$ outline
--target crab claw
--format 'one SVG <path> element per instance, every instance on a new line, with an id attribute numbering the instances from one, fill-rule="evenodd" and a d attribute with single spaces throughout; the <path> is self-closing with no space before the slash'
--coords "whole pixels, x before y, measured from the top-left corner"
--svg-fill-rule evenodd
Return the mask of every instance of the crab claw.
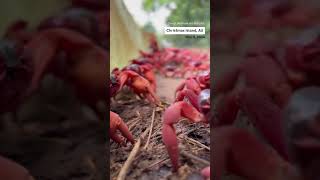
<path id="1" fill-rule="evenodd" d="M 0 157 L 0 179 L 7 180 L 34 180 L 34 179 L 30 174 L 27 169 L 26 169 L 20 165 L 12 161 L 1 156 Z"/>
<path id="2" fill-rule="evenodd" d="M 233 124 L 236 118 L 237 113 L 240 107 L 247 115 L 249 119 L 255 126 L 268 143 L 272 146 L 286 159 L 288 158 L 287 148 L 283 139 L 284 133 L 282 109 L 273 103 L 272 99 L 258 89 L 254 88 L 245 88 L 236 92 L 228 93 L 217 107 L 217 118 L 215 119 L 214 126 L 229 125 Z M 228 109 L 228 111 L 225 110 Z"/>
<path id="3" fill-rule="evenodd" d="M 178 86 L 175 91 L 175 95 L 177 95 L 178 92 L 183 90 L 185 86 L 188 89 L 192 90 L 197 94 L 199 94 L 201 92 L 201 88 L 199 84 L 196 80 L 192 78 L 189 78 L 187 79 L 180 84 Z"/>
<path id="4" fill-rule="evenodd" d="M 201 122 L 205 119 L 203 114 L 202 114 L 190 104 L 184 101 L 180 101 L 175 103 L 168 107 L 164 113 L 163 117 L 162 138 L 167 150 L 171 160 L 173 168 L 173 171 L 177 171 L 179 166 L 178 161 L 179 154 L 178 149 L 178 141 L 176 136 L 175 129 L 173 125 L 179 122 L 179 120 L 183 117 L 188 119 L 193 122 Z"/>
<path id="5" fill-rule="evenodd" d="M 149 102 L 153 103 L 159 106 L 163 106 L 162 105 L 160 100 L 153 90 L 151 85 L 149 81 L 135 72 L 130 70 L 124 70 L 126 71 L 122 71 L 119 75 L 120 88 L 118 89 L 122 89 L 124 85 L 126 85 L 130 86 L 137 95 L 141 95 L 141 94 L 145 95 Z"/>
<path id="6" fill-rule="evenodd" d="M 177 92 L 177 96 L 176 97 L 175 102 L 182 101 L 185 99 L 183 98 L 188 98 L 189 102 L 195 107 L 196 107 L 196 108 L 199 112 L 200 110 L 198 106 L 198 96 L 194 93 L 195 92 L 189 89 L 184 89 L 181 91 Z"/>
<path id="7" fill-rule="evenodd" d="M 120 144 L 125 144 L 124 140 L 118 135 L 116 133 L 117 130 L 120 130 L 121 134 L 129 141 L 133 144 L 135 143 L 133 136 L 130 132 L 128 127 L 127 126 L 119 116 L 119 115 L 111 111 L 110 112 L 110 131 L 109 131 L 111 139 L 112 139 L 116 142 Z"/>

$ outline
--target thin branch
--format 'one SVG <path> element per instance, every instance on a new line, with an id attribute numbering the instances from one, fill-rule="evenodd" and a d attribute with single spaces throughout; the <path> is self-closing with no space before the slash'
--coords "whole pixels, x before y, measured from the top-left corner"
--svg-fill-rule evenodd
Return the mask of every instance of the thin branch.
<path id="1" fill-rule="evenodd" d="M 144 147 L 145 151 L 148 147 L 149 143 L 152 133 L 153 125 L 154 125 L 155 113 L 155 108 L 153 109 L 152 118 L 151 125 L 148 138 L 146 143 Z"/>

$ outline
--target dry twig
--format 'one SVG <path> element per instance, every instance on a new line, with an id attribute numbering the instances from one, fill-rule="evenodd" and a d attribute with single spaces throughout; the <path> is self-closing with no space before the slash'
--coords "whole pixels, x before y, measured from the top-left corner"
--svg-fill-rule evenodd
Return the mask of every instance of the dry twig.
<path id="1" fill-rule="evenodd" d="M 142 139 L 144 139 L 149 129 L 148 127 L 142 134 L 141 136 L 135 144 L 132 150 L 129 155 L 129 156 L 121 169 L 117 178 L 117 180 L 125 180 L 125 178 L 132 163 L 138 153 L 140 149 Z"/>
<path id="2" fill-rule="evenodd" d="M 129 156 L 121 169 L 119 174 L 117 178 L 117 180 L 125 180 L 125 178 L 127 174 L 129 168 L 133 161 L 135 157 L 138 153 L 140 148 L 141 143 L 141 139 L 139 138 L 137 142 L 135 143 L 134 147 L 130 153 Z"/>
<path id="3" fill-rule="evenodd" d="M 128 122 L 127 121 L 128 129 L 131 131 L 134 126 L 138 123 L 139 123 L 140 119 L 141 121 L 141 116 L 139 112 L 140 111 L 136 111 L 137 117 L 134 119 Z"/>
<path id="4" fill-rule="evenodd" d="M 169 161 L 170 159 L 169 158 L 165 158 L 163 159 L 158 161 L 148 166 L 146 169 L 152 169 L 154 166 L 163 164 Z"/>
<path id="5" fill-rule="evenodd" d="M 155 109 L 153 109 L 152 118 L 151 125 L 148 138 L 146 143 L 144 147 L 145 151 L 148 147 L 149 143 L 152 133 L 153 126 L 155 117 Z"/>
<path id="6" fill-rule="evenodd" d="M 198 141 L 193 139 L 186 136 L 183 137 L 188 141 L 189 141 L 194 144 L 206 149 L 210 151 L 210 148 L 207 146 L 203 144 Z"/>
<path id="7" fill-rule="evenodd" d="M 183 151 L 180 153 L 188 158 L 192 159 L 201 163 L 207 166 L 211 165 L 210 164 L 210 162 L 206 160 L 200 158 L 192 154 L 188 153 L 184 151 Z"/>

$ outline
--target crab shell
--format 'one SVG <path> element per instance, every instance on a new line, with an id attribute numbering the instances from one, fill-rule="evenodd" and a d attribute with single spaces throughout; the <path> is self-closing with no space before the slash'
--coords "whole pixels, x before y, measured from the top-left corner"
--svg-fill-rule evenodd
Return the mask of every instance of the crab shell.
<path id="1" fill-rule="evenodd" d="M 140 68 L 139 65 L 135 64 L 131 64 L 126 67 L 125 68 L 126 70 L 130 70 L 135 72 L 139 74 L 141 74 L 142 73 Z"/>
<path id="2" fill-rule="evenodd" d="M 63 14 L 51 17 L 45 20 L 38 26 L 38 30 L 42 30 L 52 28 L 57 28 L 61 27 L 71 29 L 81 33 L 85 35 L 93 40 L 98 41 L 99 37 L 99 30 L 98 21 L 94 13 L 91 12 L 85 9 L 79 8 L 73 8 L 69 9 L 65 12 Z"/>

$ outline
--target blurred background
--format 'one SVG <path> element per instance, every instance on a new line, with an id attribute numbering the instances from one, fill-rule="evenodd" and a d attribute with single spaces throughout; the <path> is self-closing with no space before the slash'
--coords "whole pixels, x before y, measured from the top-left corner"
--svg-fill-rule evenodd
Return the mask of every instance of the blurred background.
<path id="1" fill-rule="evenodd" d="M 249 162 L 256 156 L 258 160 L 264 153 L 251 149 L 252 151 L 245 150 L 240 147 L 255 147 L 246 143 L 240 145 L 234 149 L 235 153 L 230 156 L 235 157 L 251 157 L 241 161 L 229 161 L 227 167 L 241 167 L 237 170 L 226 168 L 220 177 L 214 177 L 218 179 L 245 179 L 249 177 L 278 179 L 294 179 L 288 176 L 304 175 L 304 179 L 316 179 L 319 175 L 319 171 L 318 150 L 300 147 L 300 153 L 290 144 L 285 152 L 290 154 L 290 161 L 286 161 L 286 157 L 281 156 L 281 148 L 276 147 L 270 140 L 270 136 L 274 136 L 282 143 L 293 144 L 297 137 L 302 137 L 306 134 L 312 134 L 310 129 L 296 130 L 290 129 L 289 124 L 295 124 L 300 117 L 306 117 L 296 128 L 300 128 L 313 121 L 319 122 L 319 109 L 315 108 L 317 116 L 310 116 L 309 111 L 300 107 L 315 106 L 306 99 L 314 97 L 306 94 L 298 101 L 292 99 L 300 90 L 310 86 L 319 86 L 319 49 L 320 1 L 314 0 L 215 0 L 211 11 L 213 15 L 214 27 L 211 32 L 212 36 L 212 51 L 214 78 L 214 93 L 212 105 L 216 116 L 211 125 L 211 144 L 217 143 L 213 147 L 216 151 L 211 152 L 211 163 L 220 161 L 220 154 L 215 154 L 221 148 L 226 151 L 225 146 L 218 142 L 241 142 L 242 138 L 238 136 L 230 138 L 218 133 L 220 127 L 227 128 L 239 128 L 250 133 L 253 137 L 258 139 L 257 144 L 268 144 L 265 149 L 271 148 L 279 152 L 281 161 L 275 163 L 274 168 L 283 163 L 288 163 L 290 168 L 298 168 L 290 173 L 284 173 L 286 177 L 278 177 L 278 171 L 273 173 L 270 169 L 262 168 L 265 172 L 249 171 L 260 167 L 259 163 Z M 252 90 L 248 95 L 248 99 L 243 98 L 244 92 L 254 89 L 268 100 L 264 103 L 256 101 L 258 96 Z M 294 102 L 296 109 L 290 112 L 286 111 L 290 102 Z M 288 130 L 284 134 L 275 131 L 276 128 Z M 230 121 L 230 118 L 236 122 L 222 124 L 221 122 Z M 215 164 L 217 170 L 221 167 L 226 164 Z M 268 109 L 278 109 L 278 112 L 268 112 Z M 269 137 L 263 132 L 263 128 L 270 133 Z M 265 125 L 274 121 L 271 128 Z M 210 171 L 217 176 L 221 172 Z M 281 118 L 284 114 L 292 118 Z M 268 154 L 270 160 L 276 156 Z M 229 98 L 236 94 L 237 98 Z M 319 144 L 319 136 L 315 140 Z M 232 105 L 241 104 L 236 108 Z M 276 100 L 282 99 L 282 104 Z M 280 116 L 279 121 L 275 116 Z M 230 143 L 231 148 L 235 143 Z M 229 159 L 229 154 L 225 158 Z M 249 170 L 244 173 L 244 169 Z"/>
<path id="2" fill-rule="evenodd" d="M 42 20 L 48 16 L 54 14 L 58 12 L 63 8 L 67 6 L 71 2 L 64 0 L 45 0 L 47 1 L 39 0 L 3 0 L 1 1 L 0 12 L 0 34 L 2 35 L 9 24 L 18 19 L 23 19 L 27 20 L 30 24 L 32 26 L 34 26 Z"/>
<path id="3" fill-rule="evenodd" d="M 41 82 L 40 88 L 28 98 L 19 98 L 21 94 L 25 93 L 27 87 L 18 85 L 24 77 L 18 76 L 8 77 L 6 71 L 12 67 L 3 66 L 4 57 L 6 52 L 1 49 L 1 55 L 0 62 L 1 66 L 0 91 L 0 109 L 0 155 L 4 157 L 12 160 L 26 168 L 35 179 L 53 179 L 57 180 L 68 179 L 85 179 L 89 180 L 94 179 L 105 179 L 107 166 L 106 153 L 106 122 L 99 119 L 96 113 L 81 100 L 75 91 L 73 84 L 55 76 L 52 73 L 48 72 Z M 39 33 L 38 26 L 48 18 L 63 18 L 68 13 L 79 26 L 78 27 L 91 31 L 93 29 L 87 28 L 88 19 L 93 20 L 88 23 L 94 23 L 94 27 L 101 27 L 98 25 L 104 24 L 109 29 L 108 17 L 109 11 L 107 1 L 91 1 L 96 7 L 91 9 L 84 1 L 72 0 L 2 0 L 0 8 L 0 22 L 1 48 L 5 47 L 4 42 L 9 38 L 4 35 L 8 27 L 19 20 L 24 20 L 29 25 L 22 32 Z M 72 8 L 77 9 L 92 17 L 78 21 L 80 13 L 69 13 Z M 107 39 L 103 51 L 108 54 L 109 39 Z M 102 19 L 103 23 L 97 24 L 100 13 L 107 16 Z M 2 103 L 8 101 L 16 106 L 8 108 L 9 104 Z M 20 57 L 15 54 L 9 58 Z M 105 71 L 107 75 L 108 68 L 106 65 Z M 76 29 L 64 27 L 72 31 Z M 82 69 L 80 73 L 82 73 L 88 69 Z M 30 82 L 25 81 L 21 84 L 27 84 Z M 109 61 L 106 57 L 104 61 Z M 106 86 L 104 81 L 102 86 Z"/>

